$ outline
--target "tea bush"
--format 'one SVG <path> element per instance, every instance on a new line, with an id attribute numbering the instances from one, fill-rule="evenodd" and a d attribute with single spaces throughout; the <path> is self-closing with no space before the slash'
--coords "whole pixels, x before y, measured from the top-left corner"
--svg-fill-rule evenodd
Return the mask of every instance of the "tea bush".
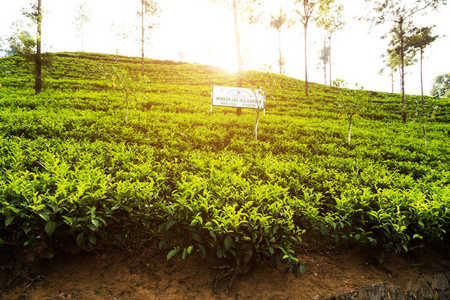
<path id="1" fill-rule="evenodd" d="M 46 88 L 40 95 L 34 95 L 26 63 L 19 57 L 1 58 L 0 82 L 0 242 L 30 249 L 42 257 L 50 257 L 57 251 L 64 250 L 62 240 L 85 250 L 91 249 L 107 238 L 127 239 L 135 230 L 160 239 L 160 247 L 168 246 L 168 259 L 177 254 L 184 257 L 196 251 L 203 255 L 212 250 L 218 257 L 241 257 L 250 253 L 254 259 L 263 261 L 278 256 L 296 273 L 305 271 L 295 252 L 304 235 L 324 234 L 326 240 L 333 239 L 338 243 L 354 243 L 400 252 L 422 243 L 428 244 L 442 240 L 450 225 L 449 102 L 443 98 L 439 104 L 440 110 L 427 124 L 428 144 L 425 148 L 420 125 L 416 123 L 400 124 L 401 106 L 398 94 L 367 91 L 367 98 L 353 122 L 351 145 L 347 142 L 348 122 L 339 118 L 340 92 L 353 93 L 357 92 L 311 83 L 311 97 L 305 98 L 303 81 L 272 74 L 247 74 L 243 85 L 252 86 L 276 82 L 276 88 L 270 87 L 265 115 L 260 117 L 257 142 L 253 136 L 254 110 L 244 110 L 241 116 L 236 115 L 233 108 L 214 107 L 210 115 L 210 93 L 212 85 L 234 85 L 234 75 L 209 66 L 153 60 L 146 60 L 145 72 L 149 82 L 147 89 L 136 91 L 136 101 L 130 103 L 127 122 L 122 94 L 110 88 L 97 65 L 126 70 L 128 77 L 137 81 L 140 73 L 140 58 L 86 53 L 56 53 L 51 68 L 44 69 Z M 419 97 L 409 96 L 407 101 L 417 101 Z M 408 113 L 412 120 L 415 112 L 412 108 Z"/>

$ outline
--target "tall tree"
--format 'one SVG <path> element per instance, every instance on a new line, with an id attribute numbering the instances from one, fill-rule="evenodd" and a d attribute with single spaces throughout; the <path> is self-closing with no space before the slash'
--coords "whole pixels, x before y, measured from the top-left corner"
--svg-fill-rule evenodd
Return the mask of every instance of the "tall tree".
<path id="1" fill-rule="evenodd" d="M 343 19 L 342 13 L 344 8 L 342 4 L 338 4 L 331 2 L 321 6 L 321 10 L 318 17 L 316 22 L 319 27 L 323 27 L 327 35 L 328 39 L 328 52 L 329 58 L 328 56 L 329 70 L 329 83 L 331 87 L 332 81 L 332 75 L 331 69 L 332 71 L 331 48 L 331 39 L 333 35 L 336 31 L 342 30 L 345 24 L 344 17 Z"/>
<path id="2" fill-rule="evenodd" d="M 221 2 L 233 10 L 233 16 L 235 33 L 236 49 L 237 64 L 238 66 L 236 87 L 242 87 L 242 60 L 241 37 L 241 30 L 239 26 L 240 21 L 244 19 L 250 24 L 258 22 L 260 16 L 256 11 L 256 7 L 261 5 L 263 0 L 211 0 L 217 2 Z M 242 108 L 237 108 L 235 112 L 239 115 L 243 114 L 242 113 Z"/>
<path id="3" fill-rule="evenodd" d="M 35 88 L 35 93 L 36 95 L 40 93 L 42 89 L 42 67 L 41 46 L 41 39 L 42 31 L 41 33 L 42 23 L 42 11 L 41 0 L 38 0 L 38 3 L 36 13 L 37 30 L 36 45 L 36 67 Z"/>
<path id="4" fill-rule="evenodd" d="M 81 2 L 83 3 L 80 3 L 76 12 L 75 18 L 73 23 L 74 23 L 76 29 L 81 37 L 81 49 L 83 53 L 84 51 L 84 40 L 85 24 L 89 22 L 91 17 L 91 13 L 90 9 L 86 7 L 86 2 Z"/>
<path id="5" fill-rule="evenodd" d="M 314 16 L 325 9 L 322 8 L 335 1 L 333 0 L 295 0 L 295 4 L 296 6 L 295 11 L 299 16 L 299 21 L 303 24 L 304 32 L 304 43 L 305 65 L 305 96 L 309 96 L 308 79 L 307 53 L 307 32 L 310 21 L 314 21 Z"/>
<path id="6" fill-rule="evenodd" d="M 437 76 L 434 80 L 432 88 L 430 92 L 431 95 L 434 96 L 438 93 L 443 96 L 448 97 L 450 97 L 450 71 L 449 73 Z"/>
<path id="7" fill-rule="evenodd" d="M 381 56 L 384 58 L 385 67 L 389 68 L 389 74 L 391 81 L 391 92 L 394 93 L 394 74 L 397 72 L 400 65 L 400 61 L 399 57 L 392 49 L 388 49 L 386 53 Z M 385 70 L 386 68 L 382 68 L 379 72 L 379 74 L 382 74 Z"/>
<path id="8" fill-rule="evenodd" d="M 402 104 L 402 119 L 403 123 L 406 123 L 406 109 L 405 92 L 404 71 L 405 63 L 404 65 L 405 51 L 404 47 L 405 45 L 405 30 L 404 26 L 407 21 L 415 15 L 419 13 L 424 13 L 429 9 L 436 9 L 441 5 L 445 5 L 448 0 L 430 0 L 426 1 L 420 0 L 365 0 L 373 8 L 372 13 L 366 19 L 376 25 L 388 22 L 394 22 L 397 28 L 398 39 L 400 42 L 401 82 Z"/>
<path id="9" fill-rule="evenodd" d="M 4 56 L 3 55 L 3 54 L 7 54 L 8 50 L 6 48 L 6 44 L 3 39 L 4 38 L 0 37 L 0 57 Z"/>
<path id="10" fill-rule="evenodd" d="M 324 84 L 327 84 L 327 64 L 329 61 L 329 48 L 326 44 L 326 39 L 324 39 L 324 44 L 322 48 L 319 53 L 319 57 L 321 64 L 321 66 L 324 72 Z"/>
<path id="11" fill-rule="evenodd" d="M 413 34 L 406 38 L 406 43 L 410 47 L 412 51 L 418 50 L 420 57 L 420 72 L 421 94 L 422 106 L 424 105 L 423 82 L 423 53 L 426 47 L 435 41 L 438 37 L 438 35 L 433 35 L 432 32 L 434 26 L 430 27 L 425 27 L 417 28 L 417 27 L 413 29 Z"/>
<path id="12" fill-rule="evenodd" d="M 19 33 L 15 33 L 8 38 L 8 41 L 10 45 L 10 50 L 6 52 L 11 55 L 20 55 L 25 57 L 28 59 L 34 57 L 35 53 L 36 42 L 35 40 L 28 31 L 22 31 Z"/>
<path id="13" fill-rule="evenodd" d="M 391 66 L 395 71 L 400 71 L 401 65 L 401 42 L 399 38 L 398 28 L 399 27 L 395 26 L 389 30 L 390 35 L 390 39 L 389 44 L 390 48 L 387 49 L 387 64 Z M 403 63 L 404 69 L 409 66 L 414 64 L 416 62 L 414 58 L 415 54 L 411 47 L 408 43 L 404 42 L 403 45 L 403 52 L 404 54 L 403 59 Z M 403 35 L 405 39 L 412 34 L 412 22 L 406 22 L 403 27 L 404 32 Z M 402 82 L 402 72 L 399 72 L 400 76 L 400 83 Z M 400 84 L 400 89 L 400 91 L 402 87 Z"/>
<path id="14" fill-rule="evenodd" d="M 6 38 L 7 44 L 9 49 L 4 48 L 5 55 L 17 55 L 24 56 L 28 60 L 34 61 L 35 49 L 36 45 L 36 41 L 27 30 L 24 30 L 23 24 L 19 19 L 11 23 L 10 28 L 11 35 Z"/>
<path id="15" fill-rule="evenodd" d="M 37 26 L 36 45 L 36 53 L 34 58 L 35 64 L 35 93 L 36 95 L 40 93 L 42 89 L 42 63 L 41 46 L 42 10 L 41 0 L 37 0 L 37 4 L 31 4 L 31 12 L 24 9 L 22 10 L 22 14 L 29 18 L 33 22 L 35 22 Z"/>
<path id="16" fill-rule="evenodd" d="M 120 52 L 120 48 L 124 45 L 123 44 L 127 43 L 127 40 L 130 38 L 131 32 L 128 27 L 127 27 L 125 22 L 121 21 L 123 22 L 117 23 L 112 22 L 110 28 L 110 30 L 114 37 L 115 38 L 116 52 L 117 56 Z"/>
<path id="17" fill-rule="evenodd" d="M 158 16 L 160 9 L 158 3 L 154 0 L 140 0 L 141 2 L 141 9 L 138 13 L 141 19 L 141 32 L 142 36 L 141 41 L 141 52 L 142 56 L 141 67 L 141 75 L 144 76 L 144 57 L 145 57 L 144 53 L 145 35 L 145 30 L 146 26 L 145 25 L 144 18 L 146 14 L 149 16 L 154 16 L 152 17 Z M 147 26 L 150 30 L 155 24 L 154 22 Z"/>
<path id="18" fill-rule="evenodd" d="M 270 26 L 278 31 L 278 38 L 279 50 L 278 48 L 279 56 L 278 60 L 279 68 L 279 73 L 282 74 L 284 73 L 283 70 L 285 63 L 284 58 L 282 54 L 281 47 L 281 31 L 283 27 L 284 26 L 288 27 L 292 24 L 292 20 L 291 20 L 287 17 L 286 13 L 283 13 L 281 6 L 278 15 L 272 15 L 271 18 L 270 22 Z"/>

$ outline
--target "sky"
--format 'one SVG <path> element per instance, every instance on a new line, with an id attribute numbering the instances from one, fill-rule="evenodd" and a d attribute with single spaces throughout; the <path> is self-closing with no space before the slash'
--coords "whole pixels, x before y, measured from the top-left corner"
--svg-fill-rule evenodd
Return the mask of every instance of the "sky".
<path id="1" fill-rule="evenodd" d="M 146 57 L 157 59 L 194 62 L 218 66 L 231 71 L 237 68 L 233 16 L 232 11 L 224 6 L 210 0 L 165 0 L 160 2 L 161 13 L 158 19 L 146 21 L 158 23 L 146 34 L 151 40 L 146 45 Z M 367 23 L 357 21 L 355 17 L 367 14 L 367 6 L 363 0 L 339 0 L 343 4 L 346 23 L 344 29 L 336 33 L 332 39 L 332 79 L 341 78 L 353 89 L 356 83 L 368 90 L 391 92 L 391 80 L 388 72 L 380 76 L 379 71 L 385 67 L 381 57 L 388 47 L 388 41 L 380 38 L 392 27 L 392 23 L 374 27 Z M 118 53 L 123 55 L 140 56 L 139 25 L 136 12 L 139 8 L 140 0 L 90 0 L 85 2 L 91 13 L 91 20 L 86 25 L 83 44 L 85 52 Z M 82 51 L 82 40 L 74 26 L 75 11 L 82 0 L 41 0 L 45 11 L 42 30 L 44 52 L 71 51 Z M 442 36 L 425 51 L 423 76 L 424 80 L 424 93 L 428 95 L 435 77 L 450 72 L 450 36 L 445 36 L 450 26 L 450 5 L 439 8 L 439 12 L 429 12 L 426 16 L 416 15 L 413 20 L 416 26 L 425 26 L 436 25 L 434 33 Z M 278 43 L 278 35 L 276 30 L 270 27 L 267 20 L 265 24 L 251 25 L 243 24 L 242 38 L 246 69 L 267 70 L 272 66 L 272 71 L 277 73 Z M 305 80 L 304 43 L 303 26 L 297 21 L 293 26 L 282 31 L 281 36 L 282 51 L 286 62 L 286 75 Z M 312 23 L 308 29 L 308 79 L 312 82 L 324 83 L 323 69 L 319 65 L 319 52 L 323 45 L 325 34 Z M 0 0 L 0 36 L 4 39 L 11 35 L 10 23 L 22 18 L 25 28 L 28 22 L 20 13 L 21 9 L 29 6 L 31 0 Z M 406 85 L 405 90 L 407 94 L 420 94 L 420 74 L 419 63 L 406 68 Z M 264 12 L 269 17 L 279 11 L 279 3 L 286 0 L 271 1 L 272 7 Z M 399 75 L 395 74 L 394 92 L 400 93 Z M 126 40 L 119 37 L 118 32 L 125 33 L 129 36 Z M 35 35 L 35 28 L 28 27 L 24 29 Z"/>

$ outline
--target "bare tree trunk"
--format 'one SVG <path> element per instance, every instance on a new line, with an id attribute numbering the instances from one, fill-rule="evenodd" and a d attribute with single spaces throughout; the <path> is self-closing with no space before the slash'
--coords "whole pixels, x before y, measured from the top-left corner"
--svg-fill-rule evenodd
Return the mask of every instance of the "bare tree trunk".
<path id="1" fill-rule="evenodd" d="M 349 120 L 349 128 L 348 141 L 349 145 L 351 141 L 351 137 L 352 123 L 352 119 L 353 115 L 351 114 L 350 113 Z"/>
<path id="2" fill-rule="evenodd" d="M 394 93 L 394 74 L 391 68 L 391 92 Z"/>
<path id="3" fill-rule="evenodd" d="M 141 75 L 144 76 L 144 36 L 145 32 L 144 23 L 144 0 L 141 0 L 141 4 L 142 8 L 141 13 L 141 22 L 142 36 L 141 43 L 142 53 L 141 70 Z"/>
<path id="4" fill-rule="evenodd" d="M 35 84 L 35 95 L 37 95 L 41 92 L 42 88 L 42 68 L 41 47 L 41 35 L 42 15 L 41 0 L 38 0 L 37 15 L 37 43 L 36 50 L 35 63 L 36 67 Z"/>
<path id="5" fill-rule="evenodd" d="M 426 131 L 426 126 L 425 125 L 421 126 L 423 127 L 424 139 L 426 148 L 427 148 L 427 144 Z"/>
<path id="6" fill-rule="evenodd" d="M 128 114 L 129 108 L 128 97 L 128 93 L 125 93 L 126 97 L 126 123 L 128 120 Z"/>
<path id="7" fill-rule="evenodd" d="M 401 61 L 401 83 L 402 103 L 402 122 L 406 124 L 406 108 L 405 91 L 404 68 L 405 67 L 404 62 L 404 41 L 403 22 L 403 18 L 401 18 L 399 22 L 399 26 L 400 32 L 399 30 L 401 45 L 400 51 Z"/>
<path id="8" fill-rule="evenodd" d="M 254 94 L 256 102 L 256 106 L 255 119 L 255 127 L 254 131 L 255 139 L 256 141 L 258 138 L 258 124 L 260 109 L 262 102 L 263 101 L 259 102 L 258 99 L 257 92 L 255 89 Z"/>
<path id="9" fill-rule="evenodd" d="M 423 49 L 420 49 L 420 71 L 421 87 L 421 94 L 422 106 L 424 106 L 424 102 L 423 85 Z"/>
<path id="10" fill-rule="evenodd" d="M 329 42 L 329 84 L 331 88 L 332 85 L 331 68 L 332 63 L 331 62 L 331 34 L 328 38 Z"/>
<path id="11" fill-rule="evenodd" d="M 237 0 L 233 0 L 234 20 L 235 33 L 236 45 L 236 50 L 238 66 L 237 77 L 237 87 L 242 87 L 242 61 L 241 52 L 240 47 L 241 49 L 240 42 L 240 38 L 238 22 L 238 5 Z M 237 116 L 242 114 L 242 108 L 238 108 L 237 107 L 236 112 Z"/>
<path id="12" fill-rule="evenodd" d="M 282 60 L 281 43 L 281 30 L 278 30 L 279 46 L 279 73 L 281 76 L 282 72 Z"/>
<path id="13" fill-rule="evenodd" d="M 259 104 L 257 108 L 256 107 L 255 120 L 255 133 L 254 131 L 255 136 L 255 140 L 259 139 L 258 138 L 258 128 L 259 112 Z"/>
<path id="14" fill-rule="evenodd" d="M 305 23 L 304 26 L 304 34 L 305 52 L 305 95 L 307 98 L 309 94 L 308 85 L 308 80 L 307 63 L 307 23 Z"/>
<path id="15" fill-rule="evenodd" d="M 329 52 L 327 52 L 326 47 L 327 49 L 326 41 L 324 38 L 323 51 L 321 57 L 323 65 L 324 77 L 324 83 L 326 86 L 327 82 L 327 74 L 326 70 L 327 66 L 327 59 L 329 59 Z"/>

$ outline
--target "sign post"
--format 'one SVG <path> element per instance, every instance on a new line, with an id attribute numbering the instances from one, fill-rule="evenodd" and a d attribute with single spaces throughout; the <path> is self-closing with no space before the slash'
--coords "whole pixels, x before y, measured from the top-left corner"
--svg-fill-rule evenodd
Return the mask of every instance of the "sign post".
<path id="1" fill-rule="evenodd" d="M 254 91 L 252 89 L 248 88 L 229 87 L 223 86 L 213 86 L 211 94 L 211 108 L 210 113 L 212 113 L 212 106 L 236 107 L 258 109 L 263 109 L 265 115 L 265 101 L 266 97 L 263 91 L 259 89 Z"/>
<path id="2" fill-rule="evenodd" d="M 257 139 L 257 129 L 260 109 L 264 109 L 264 116 L 265 114 L 265 104 L 266 96 L 264 92 L 259 89 L 253 90 L 249 88 L 228 87 L 224 86 L 213 86 L 212 88 L 211 97 L 212 101 L 211 102 L 210 114 L 212 114 L 212 107 L 215 106 L 234 107 L 249 108 L 256 109 L 255 120 L 255 127 L 254 131 L 255 139 Z"/>

